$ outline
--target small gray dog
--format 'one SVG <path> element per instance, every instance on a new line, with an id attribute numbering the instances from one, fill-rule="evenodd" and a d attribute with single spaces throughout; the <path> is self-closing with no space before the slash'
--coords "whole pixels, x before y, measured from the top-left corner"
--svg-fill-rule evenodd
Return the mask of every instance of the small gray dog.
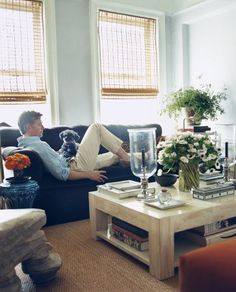
<path id="1" fill-rule="evenodd" d="M 80 139 L 80 137 L 75 131 L 71 130 L 65 130 L 61 132 L 60 131 L 59 138 L 64 141 L 61 147 L 58 152 L 61 155 L 65 157 L 68 162 L 72 157 L 73 157 L 76 155 L 78 148 L 78 143 Z"/>

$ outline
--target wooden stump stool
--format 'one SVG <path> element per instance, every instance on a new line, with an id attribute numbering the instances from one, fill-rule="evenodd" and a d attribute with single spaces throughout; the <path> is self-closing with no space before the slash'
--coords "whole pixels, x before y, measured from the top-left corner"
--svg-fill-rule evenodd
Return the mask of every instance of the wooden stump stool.
<path id="1" fill-rule="evenodd" d="M 7 210 L 1 210 L 0 215 L 0 291 L 4 291 L 8 292 L 15 291 L 21 291 L 21 283 L 15 271 L 15 266 L 21 262 L 22 264 L 22 270 L 30 276 L 35 284 L 40 284 L 48 282 L 55 278 L 57 272 L 61 266 L 61 259 L 59 255 L 52 251 L 52 247 L 48 241 L 44 233 L 41 229 L 46 224 L 46 216 L 44 211 L 39 209 L 11 209 Z"/>

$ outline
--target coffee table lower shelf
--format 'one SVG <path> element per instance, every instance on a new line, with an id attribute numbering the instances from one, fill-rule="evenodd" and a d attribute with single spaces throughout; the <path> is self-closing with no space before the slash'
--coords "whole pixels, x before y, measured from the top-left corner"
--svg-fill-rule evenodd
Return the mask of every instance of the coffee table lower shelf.
<path id="1" fill-rule="evenodd" d="M 134 249 L 136 248 L 131 247 L 124 243 L 111 236 L 109 229 L 102 231 L 98 231 L 96 232 L 96 236 L 104 240 L 128 254 L 140 261 L 149 266 L 149 255 L 148 250 L 146 251 L 141 251 Z M 179 238 L 175 240 L 175 267 L 178 267 L 179 263 L 179 256 L 187 252 L 194 250 L 194 249 L 202 247 L 202 246 L 196 243 L 186 239 L 182 238 Z"/>

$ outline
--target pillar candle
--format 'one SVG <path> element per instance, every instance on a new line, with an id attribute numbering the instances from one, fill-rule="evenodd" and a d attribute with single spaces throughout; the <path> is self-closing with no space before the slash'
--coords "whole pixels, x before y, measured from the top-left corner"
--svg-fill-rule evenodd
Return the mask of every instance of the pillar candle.
<path id="1" fill-rule="evenodd" d="M 146 163 L 145 162 L 145 151 L 146 150 L 142 149 L 142 167 L 144 168 Z"/>
<path id="2" fill-rule="evenodd" d="M 225 142 L 225 158 L 228 158 L 228 142 Z"/>

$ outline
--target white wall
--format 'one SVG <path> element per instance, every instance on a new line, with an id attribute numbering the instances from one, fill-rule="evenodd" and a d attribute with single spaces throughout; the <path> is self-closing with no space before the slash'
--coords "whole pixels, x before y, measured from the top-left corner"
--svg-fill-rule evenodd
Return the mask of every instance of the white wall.
<path id="1" fill-rule="evenodd" d="M 219 116 L 217 122 L 204 122 L 213 127 L 217 123 L 236 123 L 236 115 L 234 114 L 236 102 L 236 85 L 235 81 L 236 71 L 236 61 L 235 57 L 236 45 L 236 36 L 235 32 L 236 20 L 235 16 L 236 10 L 236 2 L 229 0 L 212 0 L 193 9 L 174 15 L 172 22 L 172 43 L 173 47 L 172 56 L 172 64 L 174 71 L 172 82 L 172 87 L 174 90 L 183 86 L 193 85 L 198 87 L 199 83 L 198 76 L 203 75 L 202 80 L 205 83 L 211 83 L 217 90 L 221 90 L 225 85 L 228 89 L 228 100 L 222 104 L 226 114 Z"/>
<path id="2" fill-rule="evenodd" d="M 196 84 L 197 76 L 203 73 L 206 82 L 210 82 L 220 88 L 225 84 L 229 89 L 230 97 L 226 105 L 226 114 L 218 121 L 236 122 L 233 112 L 234 98 L 236 86 L 233 81 L 235 67 L 234 63 L 235 41 L 236 36 L 234 32 L 235 22 L 234 16 L 235 12 L 235 1 L 229 0 L 211 0 L 175 15 L 171 18 L 166 16 L 164 41 L 165 45 L 164 59 L 160 61 L 165 63 L 164 69 L 166 76 L 161 93 L 162 97 L 166 91 L 174 90 L 184 85 Z M 56 0 L 55 5 L 57 40 L 58 84 L 58 93 L 60 113 L 60 123 L 69 125 L 80 124 L 88 124 L 99 118 L 96 111 L 99 100 L 98 92 L 92 90 L 93 78 L 96 73 L 91 67 L 91 49 L 94 55 L 94 43 L 91 44 L 90 35 L 91 31 L 89 9 L 90 0 Z M 161 95 L 158 101 L 147 101 L 145 108 L 141 101 L 137 101 L 137 107 L 131 107 L 128 101 L 121 102 L 119 116 L 123 115 L 123 122 L 127 123 L 152 121 L 161 123 L 166 134 L 173 131 L 176 126 L 174 121 L 159 115 L 161 104 Z M 123 0 L 115 1 L 111 0 L 107 2 L 115 3 L 128 4 L 134 8 L 140 8 L 160 10 L 169 12 L 178 8 L 172 1 L 145 1 Z M 137 112 L 139 119 L 133 117 L 132 112 Z M 186 0 L 184 4 L 183 8 L 190 2 Z M 112 119 L 116 122 L 116 116 Z"/>
<path id="3" fill-rule="evenodd" d="M 85 124 L 90 124 L 93 120 L 93 110 L 91 86 L 91 64 L 90 45 L 89 22 L 89 0 L 71 0 L 67 1 L 63 0 L 56 0 L 55 5 L 57 40 L 58 91 L 60 123 L 68 125 Z"/>
<path id="4" fill-rule="evenodd" d="M 229 97 L 226 103 L 221 104 L 225 107 L 225 114 L 218 117 L 218 122 L 223 123 L 236 123 L 236 117 L 235 113 L 236 107 L 236 85 L 235 81 L 236 71 L 236 60 L 235 56 L 236 48 L 236 35 L 235 31 L 236 23 L 236 4 L 235 7 L 226 12 L 225 11 L 218 15 L 209 17 L 190 25 L 189 30 L 189 74 L 190 72 L 189 80 L 191 84 L 197 85 L 196 77 L 203 74 L 203 80 L 213 85 L 215 89 L 220 89 L 224 87 L 225 84 L 229 91 Z"/>
<path id="5" fill-rule="evenodd" d="M 48 20 L 46 24 L 51 30 L 48 35 L 48 40 L 49 46 L 48 55 L 51 71 L 49 72 L 50 90 L 50 95 L 52 98 L 53 123 L 70 125 L 81 124 L 88 124 L 100 118 L 96 114 L 99 99 L 97 92 L 93 92 L 92 87 L 92 83 L 95 72 L 91 68 L 91 53 L 94 45 L 90 41 L 90 31 L 91 33 L 89 5 L 92 0 L 45 0 Z M 160 64 L 162 68 L 160 84 L 161 92 L 157 100 L 149 100 L 145 103 L 139 100 L 136 107 L 130 106 L 129 102 L 125 101 L 120 104 L 120 112 L 117 116 L 124 115 L 123 123 L 156 122 L 160 122 L 167 132 L 174 127 L 174 123 L 166 117 L 160 116 L 160 110 L 162 102 L 161 97 L 173 87 L 174 82 L 176 75 L 182 80 L 181 64 L 171 62 L 171 53 L 176 52 L 177 56 L 176 60 L 182 62 L 178 49 L 179 43 L 171 38 L 172 31 L 170 29 L 170 16 L 165 17 L 165 31 L 162 30 L 161 41 L 164 45 L 161 55 Z M 184 0 L 180 1 L 168 0 L 109 0 L 107 2 L 123 6 L 128 6 L 133 9 L 142 10 L 152 10 L 153 13 L 160 12 L 171 13 L 179 9 L 185 8 L 191 4 L 195 4 L 203 0 Z M 0 106 L 0 111 L 1 121 L 9 121 L 10 124 L 16 125 L 16 116 L 26 107 L 18 106 L 14 106 L 15 113 L 11 110 L 13 106 L 8 108 L 4 106 Z M 46 126 L 50 126 L 51 120 L 49 102 L 46 106 L 31 106 L 26 109 L 33 109 L 43 112 L 46 122 Z M 136 116 L 132 116 L 132 112 L 136 112 Z M 231 0 L 220 0 L 226 2 Z"/>
<path id="6" fill-rule="evenodd" d="M 100 121 L 100 116 L 99 107 L 100 99 L 99 92 L 93 88 L 95 75 L 97 74 L 97 64 L 91 68 L 91 61 L 98 52 L 93 48 L 97 45 L 97 35 L 95 15 L 89 15 L 89 3 L 94 2 L 87 0 L 56 0 L 55 3 L 57 51 L 58 89 L 59 109 L 60 123 L 69 125 L 80 124 L 88 124 L 94 121 Z M 137 123 L 160 122 L 159 115 L 159 107 L 160 99 L 155 99 L 146 101 L 142 100 L 138 100 L 136 106 L 133 102 L 127 101 L 122 101 L 112 105 L 111 108 L 116 110 L 115 114 L 104 116 L 102 122 L 107 123 Z M 99 1 L 104 2 L 112 3 L 123 9 L 127 7 L 136 11 L 141 10 L 144 14 L 148 7 L 153 15 L 159 8 L 155 1 L 149 1 L 147 6 L 145 1 L 136 1 L 132 0 L 124 1 Z M 161 95 L 166 89 L 165 63 L 167 60 L 165 48 L 166 44 L 165 35 L 165 18 L 161 24 L 162 29 L 161 40 L 163 46 L 161 64 L 162 68 L 161 79 Z M 168 9 L 171 4 L 161 0 L 160 4 L 162 8 Z M 90 32 L 95 31 L 91 42 L 90 40 Z M 103 107 L 106 108 L 109 103 Z M 92 50 L 92 57 L 90 54 Z"/>
<path id="7" fill-rule="evenodd" d="M 59 108 L 59 122 L 62 124 L 74 125 L 75 124 L 87 124 L 100 119 L 99 93 L 96 87 L 94 90 L 94 79 L 96 79 L 97 69 L 97 64 L 91 68 L 91 61 L 97 53 L 94 49 L 96 45 L 96 21 L 90 19 L 95 16 L 89 13 L 89 5 L 94 1 L 90 0 L 55 0 L 55 7 L 56 29 L 57 51 L 58 92 Z M 124 101 L 117 101 L 115 105 L 108 102 L 102 105 L 103 110 L 109 107 L 116 110 L 116 113 L 109 114 L 109 110 L 103 117 L 103 123 L 137 123 L 158 122 L 163 125 L 164 132 L 174 128 L 174 123 L 166 117 L 160 116 L 160 111 L 162 104 L 162 98 L 171 87 L 174 70 L 171 63 L 170 55 L 174 48 L 171 42 L 171 36 L 169 28 L 170 22 L 170 18 L 166 17 L 165 21 L 161 23 L 162 28 L 159 42 L 163 45 L 159 60 L 161 68 L 160 77 L 160 93 L 157 99 L 145 101 L 140 99 L 135 103 L 128 100 Z M 131 9 L 144 12 L 150 10 L 154 14 L 164 11 L 168 13 L 180 8 L 185 8 L 191 2 L 188 0 L 182 1 L 180 6 L 179 1 L 165 0 L 159 1 L 151 0 L 147 1 L 141 0 L 124 0 L 114 1 L 96 0 L 101 3 L 107 2 L 112 7 L 116 6 L 121 9 Z M 90 33 L 95 29 L 95 33 L 90 42 Z M 200 2 L 198 0 L 193 0 L 192 3 Z"/>

